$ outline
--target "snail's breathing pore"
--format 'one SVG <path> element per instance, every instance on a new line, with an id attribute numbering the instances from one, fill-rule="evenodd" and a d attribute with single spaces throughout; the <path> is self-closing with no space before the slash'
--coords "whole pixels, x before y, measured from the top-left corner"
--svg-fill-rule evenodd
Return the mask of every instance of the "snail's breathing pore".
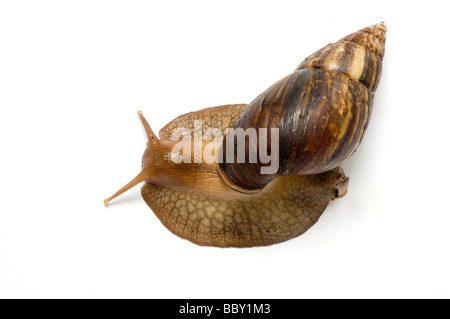
<path id="1" fill-rule="evenodd" d="M 362 138 L 372 113 L 373 95 L 380 80 L 386 33 L 386 27 L 383 22 L 351 34 L 332 44 L 326 46 L 304 60 L 291 74 L 274 84 L 249 104 L 226 105 L 189 113 L 176 118 L 162 129 L 157 137 L 141 113 L 139 113 L 149 139 L 142 163 L 142 170 L 136 178 L 108 199 L 106 203 L 142 181 L 147 181 L 141 191 L 144 199 L 164 225 L 175 234 L 200 245 L 224 247 L 248 247 L 274 244 L 299 236 L 312 226 L 319 218 L 331 199 L 345 196 L 349 180 L 339 165 L 354 153 Z M 227 149 L 240 141 L 236 136 L 226 132 L 229 127 L 246 132 L 250 141 L 250 130 L 255 129 L 257 139 L 261 142 L 261 129 L 276 129 L 279 135 L 268 135 L 266 143 L 255 143 L 266 148 L 256 150 L 259 155 L 265 152 L 277 160 L 278 170 L 270 174 L 263 174 L 261 169 L 268 166 L 267 162 L 249 160 L 255 150 L 250 142 L 244 145 L 245 163 L 226 160 Z M 206 161 L 193 150 L 209 151 L 209 140 L 201 140 L 199 146 L 194 137 L 198 133 L 205 134 L 209 128 L 216 128 L 225 138 L 214 151 L 218 163 Z M 174 148 L 181 140 L 177 128 L 187 128 L 193 142 L 182 150 L 190 149 L 189 161 L 177 164 L 173 160 L 175 153 Z M 203 121 L 201 132 L 195 132 L 194 121 Z M 230 152 L 237 159 L 239 150 L 235 147 Z M 279 141 L 271 141 L 271 136 L 279 136 Z"/>

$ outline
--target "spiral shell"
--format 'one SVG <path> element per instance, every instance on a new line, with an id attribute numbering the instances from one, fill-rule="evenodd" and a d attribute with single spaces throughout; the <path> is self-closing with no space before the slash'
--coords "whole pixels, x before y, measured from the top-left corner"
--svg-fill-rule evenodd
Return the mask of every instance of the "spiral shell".
<path id="1" fill-rule="evenodd" d="M 298 66 L 294 72 L 274 84 L 250 103 L 237 119 L 234 128 L 269 128 L 279 128 L 279 170 L 274 174 L 261 174 L 262 163 L 227 163 L 225 159 L 227 143 L 223 143 L 224 162 L 218 164 L 220 174 L 227 184 L 235 189 L 245 192 L 258 191 L 276 177 L 286 175 L 309 175 L 322 173 L 337 167 L 354 152 L 360 143 L 372 113 L 373 95 L 380 81 L 386 34 L 386 27 L 384 23 L 380 23 L 351 34 L 332 44 L 326 46 L 308 57 Z M 267 148 L 270 154 L 272 142 L 269 133 Z M 247 145 L 246 154 L 248 159 L 249 150 Z"/>

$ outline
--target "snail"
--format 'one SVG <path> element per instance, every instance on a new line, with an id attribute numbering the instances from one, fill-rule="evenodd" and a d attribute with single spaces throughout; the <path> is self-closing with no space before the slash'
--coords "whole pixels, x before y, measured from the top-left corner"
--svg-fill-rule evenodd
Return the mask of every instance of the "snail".
<path id="1" fill-rule="evenodd" d="M 225 105 L 201 110 L 180 116 L 162 128 L 157 136 L 140 111 L 138 112 L 148 137 L 147 147 L 142 158 L 142 170 L 134 179 L 108 199 L 104 200 L 105 204 L 141 182 L 145 182 L 141 192 L 145 201 L 164 225 L 175 234 L 198 245 L 222 247 L 243 247 L 264 246 L 282 242 L 300 236 L 316 223 L 331 200 L 342 197 L 347 193 L 349 179 L 339 165 L 355 152 L 362 139 L 371 115 L 374 95 L 380 80 L 387 25 L 380 23 L 360 30 L 324 47 L 308 57 L 290 74 L 274 84 L 248 104 Z M 244 146 L 238 149 L 236 134 L 238 130 L 249 133 L 244 136 Z M 182 137 L 177 128 L 186 128 L 189 139 L 180 147 Z M 213 135 L 216 147 L 203 143 Z M 209 151 L 215 160 L 202 158 Z M 216 134 L 206 134 L 210 128 L 216 128 Z M 181 152 L 184 160 L 180 162 Z M 201 120 L 201 126 L 195 125 Z"/>

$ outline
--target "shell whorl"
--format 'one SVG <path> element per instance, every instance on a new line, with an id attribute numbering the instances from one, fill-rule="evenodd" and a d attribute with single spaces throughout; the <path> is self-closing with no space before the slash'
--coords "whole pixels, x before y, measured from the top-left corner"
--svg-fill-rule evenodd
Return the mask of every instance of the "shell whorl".
<path id="1" fill-rule="evenodd" d="M 375 92 L 381 76 L 382 64 L 385 49 L 386 27 L 384 22 L 376 25 L 365 28 L 357 32 L 351 34 L 332 44 L 330 44 L 317 51 L 304 60 L 296 69 L 296 71 L 307 68 L 328 70 L 343 74 L 348 76 L 354 80 L 358 81 L 365 85 L 371 92 Z"/>
<path id="2" fill-rule="evenodd" d="M 290 175 L 310 175 L 325 172 L 337 167 L 355 151 L 361 140 L 369 121 L 373 102 L 373 95 L 380 81 L 386 31 L 385 23 L 380 23 L 351 34 L 332 44 L 327 45 L 304 60 L 293 73 L 274 84 L 250 103 L 237 119 L 234 128 L 269 128 L 278 128 L 280 144 L 279 151 L 279 169 L 275 174 L 269 175 L 261 174 L 261 167 L 266 165 L 259 163 L 218 163 L 219 171 L 225 182 L 235 189 L 245 192 L 253 192 L 261 189 L 277 176 Z M 271 142 L 269 133 L 267 147 L 270 154 Z M 224 160 L 226 152 L 226 142 L 223 146 Z M 248 145 L 246 145 L 246 154 L 248 159 Z"/>

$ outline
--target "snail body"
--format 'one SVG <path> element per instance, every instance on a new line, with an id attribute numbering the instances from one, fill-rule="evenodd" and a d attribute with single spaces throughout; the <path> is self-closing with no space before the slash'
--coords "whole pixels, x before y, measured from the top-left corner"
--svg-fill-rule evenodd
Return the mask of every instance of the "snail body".
<path id="1" fill-rule="evenodd" d="M 372 111 L 373 95 L 380 80 L 386 28 L 382 23 L 361 30 L 321 49 L 304 60 L 291 74 L 274 84 L 249 104 L 225 105 L 182 115 L 168 124 L 156 135 L 140 112 L 148 137 L 148 146 L 143 156 L 141 173 L 104 203 L 109 201 L 142 181 L 146 182 L 142 189 L 143 198 L 164 225 L 175 234 L 200 245 L 223 247 L 248 247 L 274 244 L 299 236 L 315 224 L 332 199 L 343 196 L 347 193 L 348 179 L 339 165 L 353 153 L 361 141 Z M 245 162 L 227 161 L 227 149 L 236 142 L 235 136 L 227 134 L 229 128 L 240 129 L 276 129 L 279 134 L 279 143 L 269 134 L 266 142 L 267 154 L 276 154 L 277 168 L 274 172 L 262 174 L 266 162 L 249 160 L 252 149 L 249 143 L 245 145 Z M 190 162 L 174 163 L 174 148 L 180 140 L 175 130 L 180 127 L 192 129 L 192 137 L 197 133 L 206 133 L 207 128 L 217 128 L 225 138 L 220 145 L 220 151 L 215 151 L 218 161 L 206 161 L 193 152 L 189 154 Z M 195 145 L 195 138 L 191 150 L 201 148 L 204 152 L 208 144 Z M 195 132 L 194 120 L 204 123 L 199 132 Z M 261 141 L 261 130 L 257 131 L 257 139 Z M 231 154 L 238 157 L 236 147 Z"/>

